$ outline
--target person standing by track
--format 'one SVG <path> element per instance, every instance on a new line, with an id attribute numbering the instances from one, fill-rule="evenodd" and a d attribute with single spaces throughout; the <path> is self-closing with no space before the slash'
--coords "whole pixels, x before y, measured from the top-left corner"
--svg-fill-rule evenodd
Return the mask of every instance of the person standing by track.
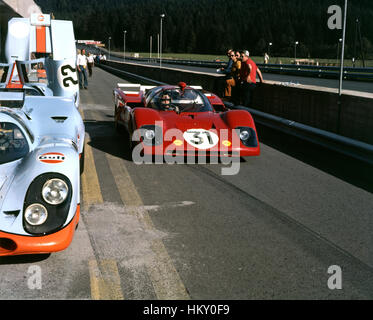
<path id="1" fill-rule="evenodd" d="M 233 61 L 232 56 L 234 53 L 233 49 L 228 49 L 227 52 L 228 62 L 226 67 L 223 67 L 219 69 L 218 70 L 219 73 L 225 74 L 223 86 L 224 87 L 223 98 L 225 101 L 229 101 L 231 98 L 231 82 L 232 78 L 231 74 L 233 65 Z"/>
<path id="2" fill-rule="evenodd" d="M 80 54 L 78 51 L 77 62 L 77 67 L 79 79 L 79 83 L 80 89 L 88 89 L 88 84 L 87 65 L 88 61 L 87 60 L 87 56 L 85 55 L 85 51 L 86 50 L 82 49 Z"/>
<path id="3" fill-rule="evenodd" d="M 241 102 L 243 106 L 248 107 L 252 107 L 253 94 L 257 85 L 257 76 L 259 77 L 260 83 L 265 83 L 261 72 L 254 61 L 250 58 L 250 54 L 247 50 L 242 52 L 241 51 L 242 60 L 240 72 L 240 78 L 241 86 L 240 90 L 241 94 Z"/>
<path id="4" fill-rule="evenodd" d="M 94 64 L 94 55 L 93 57 L 92 53 L 89 53 L 87 58 L 88 68 L 89 77 L 92 77 Z"/>

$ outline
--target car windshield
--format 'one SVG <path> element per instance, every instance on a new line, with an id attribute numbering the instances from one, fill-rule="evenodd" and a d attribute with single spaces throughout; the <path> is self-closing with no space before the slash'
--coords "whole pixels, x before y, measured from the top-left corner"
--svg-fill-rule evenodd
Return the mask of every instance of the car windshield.
<path id="1" fill-rule="evenodd" d="M 42 83 L 46 84 L 48 83 L 47 74 L 47 70 L 46 68 L 44 59 L 40 59 L 38 60 L 23 62 L 21 63 L 21 67 L 23 71 L 24 74 L 27 74 L 25 81 L 27 83 L 34 83 L 32 84 L 38 83 Z"/>
<path id="2" fill-rule="evenodd" d="M 21 83 L 38 84 L 42 83 L 44 84 L 48 84 L 47 72 L 47 68 L 45 62 L 45 58 L 27 61 L 19 61 L 15 63 L 10 64 L 0 63 L 0 83 L 8 85 Z"/>
<path id="3" fill-rule="evenodd" d="M 8 73 L 10 64 L 5 64 L 1 63 L 0 66 L 0 83 L 6 83 Z"/>
<path id="4" fill-rule="evenodd" d="M 8 163 L 23 158 L 29 151 L 29 146 L 26 138 L 20 129 L 17 125 L 7 122 L 0 122 L 0 164 Z"/>
<path id="5" fill-rule="evenodd" d="M 24 91 L 22 91 L 15 89 L 6 89 L 0 88 L 0 107 L 17 108 L 22 108 L 24 104 L 24 95 L 25 95 Z"/>
<path id="6" fill-rule="evenodd" d="M 187 88 L 183 90 L 179 88 L 175 88 L 171 89 L 167 89 L 161 90 L 156 94 L 152 98 L 149 105 L 151 108 L 163 111 L 171 110 L 175 110 L 175 109 L 181 113 L 184 112 L 204 112 L 213 111 L 212 107 L 207 98 L 201 93 L 195 89 Z"/>

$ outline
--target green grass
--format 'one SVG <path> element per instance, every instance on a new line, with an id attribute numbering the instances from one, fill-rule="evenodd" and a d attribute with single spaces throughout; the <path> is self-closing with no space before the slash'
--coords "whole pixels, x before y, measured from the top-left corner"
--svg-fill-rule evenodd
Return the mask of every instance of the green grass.
<path id="1" fill-rule="evenodd" d="M 212 61 L 219 60 L 223 61 L 227 61 L 227 56 L 223 55 L 196 54 L 181 53 L 162 53 L 162 58 L 178 59 L 183 60 L 189 60 Z M 292 64 L 295 58 L 285 57 L 271 57 L 269 63 L 280 64 Z M 310 60 L 318 61 L 322 65 L 338 65 L 339 62 L 335 59 L 327 59 L 311 58 Z M 264 63 L 263 57 L 255 56 L 251 58 L 257 63 Z M 143 53 L 139 53 L 139 58 L 149 58 L 149 52 Z M 366 67 L 373 67 L 373 60 L 366 60 Z M 349 59 L 345 59 L 345 65 L 351 67 L 353 62 Z M 358 61 L 355 65 L 357 67 L 362 67 L 362 62 Z M 135 54 L 131 52 L 125 54 L 132 57 Z M 157 52 L 152 54 L 152 58 L 157 58 Z M 118 54 L 123 54 L 123 52 L 115 52 Z"/>

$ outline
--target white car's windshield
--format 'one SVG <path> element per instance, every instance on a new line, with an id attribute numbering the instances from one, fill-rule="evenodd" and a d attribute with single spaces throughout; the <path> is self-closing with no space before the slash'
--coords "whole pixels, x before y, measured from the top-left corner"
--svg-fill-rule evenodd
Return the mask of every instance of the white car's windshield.
<path id="1" fill-rule="evenodd" d="M 45 59 L 36 59 L 38 60 L 23 61 L 19 61 L 15 63 L 10 64 L 4 63 L 0 63 L 0 84 L 4 84 L 8 86 L 13 84 L 17 84 L 21 82 L 24 84 L 26 83 L 31 84 L 48 84 L 47 69 L 45 62 Z"/>
<path id="2" fill-rule="evenodd" d="M 24 103 L 24 93 L 23 91 L 15 90 L 9 90 L 0 88 L 0 107 L 17 108 L 22 108 L 22 107 Z"/>
<path id="3" fill-rule="evenodd" d="M 29 152 L 29 148 L 28 143 L 26 138 L 20 129 L 17 125 L 7 122 L 0 122 L 0 164 L 11 162 L 22 158 Z"/>

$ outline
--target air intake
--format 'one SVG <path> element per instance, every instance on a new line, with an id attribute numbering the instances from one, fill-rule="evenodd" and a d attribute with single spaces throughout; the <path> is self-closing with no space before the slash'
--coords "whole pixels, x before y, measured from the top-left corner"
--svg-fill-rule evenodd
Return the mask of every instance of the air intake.
<path id="1" fill-rule="evenodd" d="M 68 117 L 59 116 L 50 117 L 52 118 L 52 119 L 58 123 L 62 123 L 66 121 Z"/>
<path id="2" fill-rule="evenodd" d="M 15 210 L 13 211 L 4 211 L 3 213 L 8 216 L 13 216 L 17 217 L 19 215 L 20 211 L 21 210 Z"/>

